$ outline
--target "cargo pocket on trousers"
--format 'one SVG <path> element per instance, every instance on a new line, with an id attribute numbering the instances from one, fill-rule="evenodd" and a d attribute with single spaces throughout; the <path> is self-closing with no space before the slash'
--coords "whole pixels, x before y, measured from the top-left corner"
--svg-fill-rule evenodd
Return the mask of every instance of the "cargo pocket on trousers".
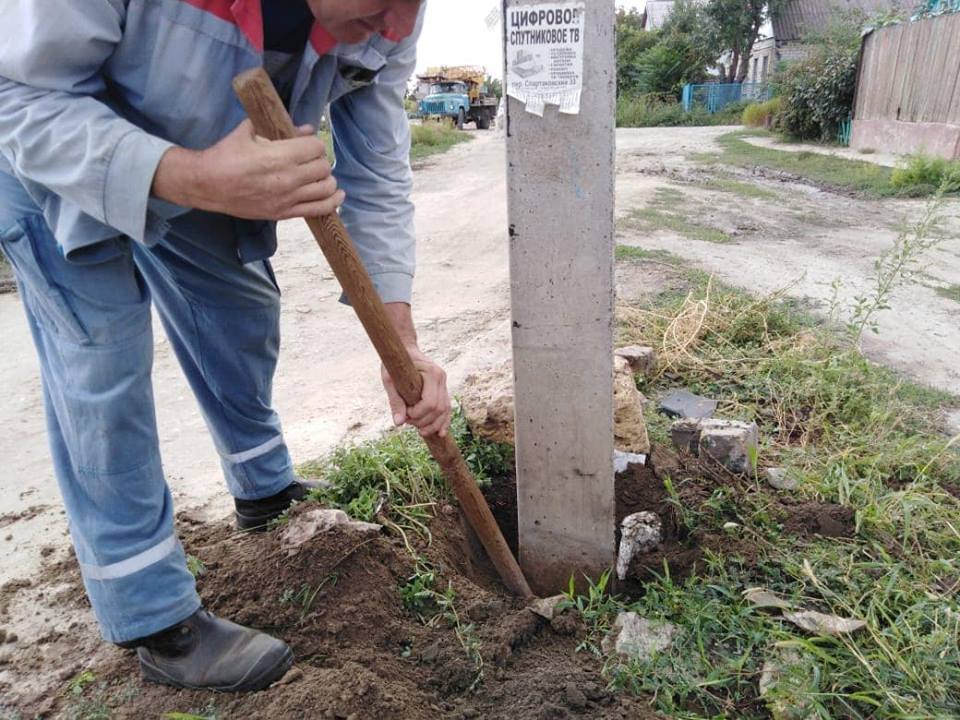
<path id="1" fill-rule="evenodd" d="M 61 289 L 50 278 L 44 267 L 36 246 L 37 241 L 55 243 L 42 216 L 30 216 L 20 220 L 0 234 L 0 245 L 11 264 L 24 294 L 23 301 L 39 315 L 38 320 L 51 331 L 76 344 L 90 344 L 90 336 L 66 299 Z"/>

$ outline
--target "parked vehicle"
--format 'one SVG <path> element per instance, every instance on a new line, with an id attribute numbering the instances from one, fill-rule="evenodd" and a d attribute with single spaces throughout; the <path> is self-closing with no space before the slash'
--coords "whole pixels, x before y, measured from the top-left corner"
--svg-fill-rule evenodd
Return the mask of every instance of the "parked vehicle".
<path id="1" fill-rule="evenodd" d="M 419 104 L 421 116 L 450 118 L 458 129 L 471 122 L 476 124 L 477 129 L 484 130 L 491 128 L 499 106 L 499 99 L 490 93 L 484 68 L 465 66 L 455 67 L 432 68 L 418 78 L 422 83 L 429 83 L 429 93 Z"/>

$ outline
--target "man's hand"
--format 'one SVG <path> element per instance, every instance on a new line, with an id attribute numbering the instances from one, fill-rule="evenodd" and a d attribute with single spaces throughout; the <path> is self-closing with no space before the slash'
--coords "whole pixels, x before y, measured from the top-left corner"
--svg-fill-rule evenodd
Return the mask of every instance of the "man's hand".
<path id="1" fill-rule="evenodd" d="M 446 384 L 446 375 L 443 369 L 431 360 L 419 350 L 410 307 L 405 303 L 388 303 L 385 308 L 423 379 L 423 387 L 420 403 L 408 408 L 397 390 L 385 367 L 381 366 L 381 377 L 388 396 L 388 400 L 395 425 L 399 426 L 408 423 L 418 428 L 422 437 L 436 434 L 441 437 L 445 437 L 449 427 L 452 411 L 450 399 Z"/>
<path id="2" fill-rule="evenodd" d="M 256 136 L 250 120 L 244 120 L 236 129 L 215 145 L 203 151 L 174 148 L 164 154 L 154 177 L 153 192 L 155 196 L 182 206 L 221 213 L 240 218 L 262 220 L 280 220 L 297 217 L 313 217 L 331 214 L 344 202 L 344 192 L 338 189 L 326 156 L 325 144 L 309 125 L 298 128 L 299 138 L 271 142 Z"/>

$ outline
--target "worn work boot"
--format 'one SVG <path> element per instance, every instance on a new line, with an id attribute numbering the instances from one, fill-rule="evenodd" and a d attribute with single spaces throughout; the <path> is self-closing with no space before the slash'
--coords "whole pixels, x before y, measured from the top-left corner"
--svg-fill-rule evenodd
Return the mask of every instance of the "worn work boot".
<path id="1" fill-rule="evenodd" d="M 127 647 L 136 646 L 143 679 L 149 681 L 186 689 L 206 689 L 222 692 L 250 692 L 263 689 L 281 678 L 293 664 L 293 653 L 287 644 L 266 634 L 216 617 L 201 608 L 192 616 L 171 628 L 133 643 L 123 644 Z"/>
<path id="2" fill-rule="evenodd" d="M 267 529 L 270 522 L 280 517 L 293 503 L 303 500 L 310 491 L 316 488 L 319 484 L 303 481 L 296 481 L 282 491 L 272 496 L 256 500 L 245 500 L 235 499 L 237 528 L 243 531 L 263 531 Z"/>

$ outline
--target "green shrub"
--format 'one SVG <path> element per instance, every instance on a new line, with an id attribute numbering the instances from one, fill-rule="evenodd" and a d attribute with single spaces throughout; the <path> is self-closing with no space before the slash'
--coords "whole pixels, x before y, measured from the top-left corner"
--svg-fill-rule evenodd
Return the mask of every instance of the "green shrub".
<path id="1" fill-rule="evenodd" d="M 778 125 L 786 134 L 797 138 L 830 141 L 836 137 L 840 126 L 852 113 L 856 85 L 857 65 L 861 41 L 860 32 L 865 21 L 862 14 L 836 15 L 826 31 L 819 36 L 808 38 L 811 51 L 806 59 L 788 65 L 776 80 L 782 105 L 776 121 Z"/>
<path id="2" fill-rule="evenodd" d="M 946 180 L 951 180 L 955 183 L 960 180 L 960 161 L 950 161 L 940 157 L 932 156 L 921 153 L 910 157 L 899 167 L 893 170 L 891 177 L 891 184 L 898 190 L 901 195 L 917 197 L 929 195 L 936 191 Z"/>
<path id="3" fill-rule="evenodd" d="M 754 127 L 767 127 L 771 126 L 775 117 L 779 114 L 781 107 L 781 102 L 780 98 L 774 98 L 762 103 L 750 103 L 744 110 L 742 114 L 742 123 L 747 126 Z"/>

